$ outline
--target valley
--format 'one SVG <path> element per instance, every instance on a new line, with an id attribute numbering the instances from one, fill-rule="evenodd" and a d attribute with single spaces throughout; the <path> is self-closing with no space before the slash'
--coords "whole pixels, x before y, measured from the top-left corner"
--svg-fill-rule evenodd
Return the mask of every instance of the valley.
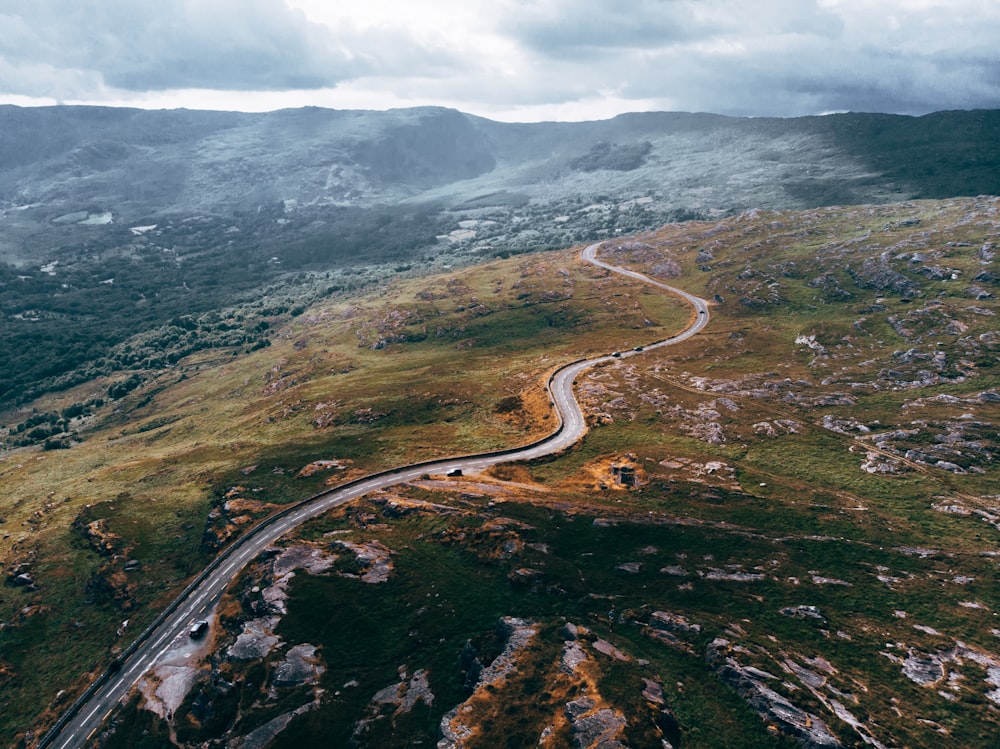
<path id="1" fill-rule="evenodd" d="M 634 234 L 678 220 L 719 218 L 752 209 L 789 209 L 1000 193 L 996 150 L 1000 121 L 995 111 L 943 112 L 921 117 L 857 114 L 781 119 L 674 113 L 631 114 L 600 122 L 507 124 L 439 108 L 363 112 L 309 108 L 260 114 L 69 107 L 27 108 L 0 106 L 0 288 L 0 407 L 21 409 L 3 417 L 8 446 L 64 445 L 73 440 L 73 415 L 31 412 L 33 399 L 101 378 L 109 385 L 104 399 L 129 390 L 196 352 L 242 353 L 271 343 L 269 326 L 319 300 L 353 293 L 392 278 L 449 270 L 489 260 Z M 91 411 L 93 404 L 75 401 L 69 413 Z"/>

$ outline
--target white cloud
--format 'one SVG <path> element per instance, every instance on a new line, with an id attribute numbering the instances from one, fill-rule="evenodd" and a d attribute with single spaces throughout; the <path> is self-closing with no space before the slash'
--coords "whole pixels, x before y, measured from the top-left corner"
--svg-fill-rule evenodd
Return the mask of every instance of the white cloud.
<path id="1" fill-rule="evenodd" d="M 628 110 L 677 109 L 758 115 L 796 115 L 848 109 L 918 113 L 942 108 L 1000 107 L 1000 63 L 994 49 L 1000 34 L 1000 3 L 982 0 L 636 0 L 626 7 L 609 0 L 370 0 L 350 5 L 319 0 L 120 0 L 83 3 L 67 0 L 6 0 L 0 19 L 0 101 L 53 100 L 175 106 L 257 109 L 310 104 L 343 108 L 439 104 L 506 119 L 593 118 Z"/>

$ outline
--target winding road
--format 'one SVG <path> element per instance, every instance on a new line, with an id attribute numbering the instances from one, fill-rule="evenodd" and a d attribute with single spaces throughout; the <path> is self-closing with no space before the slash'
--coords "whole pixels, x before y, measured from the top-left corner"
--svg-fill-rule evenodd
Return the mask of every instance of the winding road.
<path id="1" fill-rule="evenodd" d="M 586 431 L 584 415 L 573 393 L 574 380 L 584 371 L 598 364 L 637 355 L 641 352 L 675 344 L 694 336 L 706 326 L 710 317 L 708 303 L 701 298 L 633 271 L 601 261 L 595 256 L 602 243 L 596 243 L 584 248 L 580 258 L 594 265 L 657 287 L 680 297 L 691 305 L 694 313 L 689 325 L 675 336 L 634 349 L 574 362 L 560 368 L 550 378 L 547 386 L 558 418 L 558 428 L 548 437 L 526 446 L 483 454 L 424 462 L 389 470 L 352 481 L 304 500 L 263 521 L 218 556 L 122 654 L 113 666 L 100 675 L 40 740 L 37 746 L 70 749 L 83 746 L 146 672 L 152 668 L 178 638 L 186 638 L 193 623 L 209 616 L 224 591 L 244 567 L 267 547 L 306 521 L 371 492 L 413 480 L 426 473 L 479 472 L 499 463 L 527 460 L 563 451 L 581 439 Z"/>

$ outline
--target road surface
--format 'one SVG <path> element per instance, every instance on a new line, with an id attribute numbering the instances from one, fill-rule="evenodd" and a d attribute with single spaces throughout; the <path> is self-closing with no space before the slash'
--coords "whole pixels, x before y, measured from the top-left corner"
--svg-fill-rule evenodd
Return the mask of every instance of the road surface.
<path id="1" fill-rule="evenodd" d="M 492 453 L 427 462 L 394 469 L 366 477 L 316 495 L 262 522 L 217 557 L 119 658 L 111 669 L 104 672 L 64 714 L 53 728 L 39 742 L 37 746 L 70 749 L 82 747 L 138 682 L 166 653 L 177 638 L 185 638 L 195 621 L 207 619 L 226 588 L 246 565 L 270 545 L 306 521 L 371 492 L 416 479 L 426 473 L 446 474 L 451 472 L 476 473 L 500 463 L 526 460 L 559 452 L 576 443 L 587 432 L 584 416 L 573 392 L 574 380 L 584 371 L 598 364 L 637 355 L 641 352 L 678 343 L 695 335 L 707 325 L 710 316 L 707 301 L 682 290 L 629 270 L 602 262 L 595 256 L 601 242 L 585 247 L 580 257 L 594 265 L 657 287 L 681 297 L 693 307 L 693 317 L 687 328 L 670 338 L 640 347 L 572 363 L 561 368 L 549 379 L 548 388 L 558 419 L 558 428 L 553 434 L 531 445 Z"/>

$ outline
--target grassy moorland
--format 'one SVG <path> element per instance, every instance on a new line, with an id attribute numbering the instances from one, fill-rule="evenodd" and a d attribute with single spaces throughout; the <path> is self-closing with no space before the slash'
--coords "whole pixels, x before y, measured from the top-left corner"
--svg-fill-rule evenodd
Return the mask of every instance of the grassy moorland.
<path id="1" fill-rule="evenodd" d="M 610 244 L 602 254 L 716 301 L 709 330 L 682 345 L 593 369 L 577 386 L 593 429 L 576 450 L 535 464 L 496 468 L 490 477 L 422 480 L 311 522 L 281 546 L 318 555 L 329 563 L 285 581 L 287 615 L 264 596 L 280 577 L 273 553 L 246 570 L 223 605 L 212 657 L 168 722 L 132 702 L 107 746 L 192 745 L 274 733 L 272 746 L 293 746 L 323 736 L 335 745 L 394 746 L 437 742 L 443 721 L 469 746 L 582 745 L 599 735 L 632 746 L 789 746 L 801 742 L 883 746 L 988 746 L 1000 723 L 1000 626 L 996 622 L 996 553 L 1000 510 L 995 249 L 1000 229 L 1000 203 L 973 199 L 799 212 L 751 213 L 714 223 L 687 223 Z M 583 265 L 567 251 L 489 263 L 445 276 L 394 282 L 362 298 L 326 300 L 275 327 L 271 348 L 223 360 L 193 357 L 90 417 L 70 450 L 11 452 L 0 465 L 7 581 L 0 604 L 4 734 L 13 737 L 38 719 L 40 705 L 58 711 L 85 672 L 99 668 L 209 556 L 255 517 L 346 476 L 406 461 L 521 442 L 548 429 L 543 376 L 562 360 L 656 340 L 683 324 L 688 312 L 664 295 Z M 232 649 L 249 622 L 267 617 L 280 642 L 259 658 L 239 658 Z M 315 646 L 303 678 L 288 679 L 293 647 Z M 517 670 L 492 679 L 505 661 Z"/>
<path id="2" fill-rule="evenodd" d="M 241 357 L 195 356 L 74 425 L 79 439 L 69 450 L 20 449 L 3 456 L 0 469 L 3 498 L 3 562 L 9 584 L 3 588 L 0 645 L 3 667 L 6 732 L 21 729 L 63 688 L 80 687 L 81 675 L 103 667 L 111 656 L 232 534 L 276 505 L 314 493 L 325 481 L 440 455 L 471 452 L 524 442 L 551 430 L 543 376 L 564 360 L 615 346 L 623 326 L 653 337 L 677 328 L 688 313 L 669 297 L 644 295 L 617 280 L 596 278 L 566 253 L 495 262 L 455 274 L 388 284 L 364 297 L 332 299 L 275 325 L 270 347 Z M 103 392 L 109 383 L 99 381 L 37 404 L 38 411 L 54 412 Z M 302 467 L 319 460 L 337 460 L 342 468 L 299 477 Z M 235 490 L 247 494 L 231 516 L 224 506 Z M 126 618 L 130 622 L 121 636 L 115 632 Z"/>

